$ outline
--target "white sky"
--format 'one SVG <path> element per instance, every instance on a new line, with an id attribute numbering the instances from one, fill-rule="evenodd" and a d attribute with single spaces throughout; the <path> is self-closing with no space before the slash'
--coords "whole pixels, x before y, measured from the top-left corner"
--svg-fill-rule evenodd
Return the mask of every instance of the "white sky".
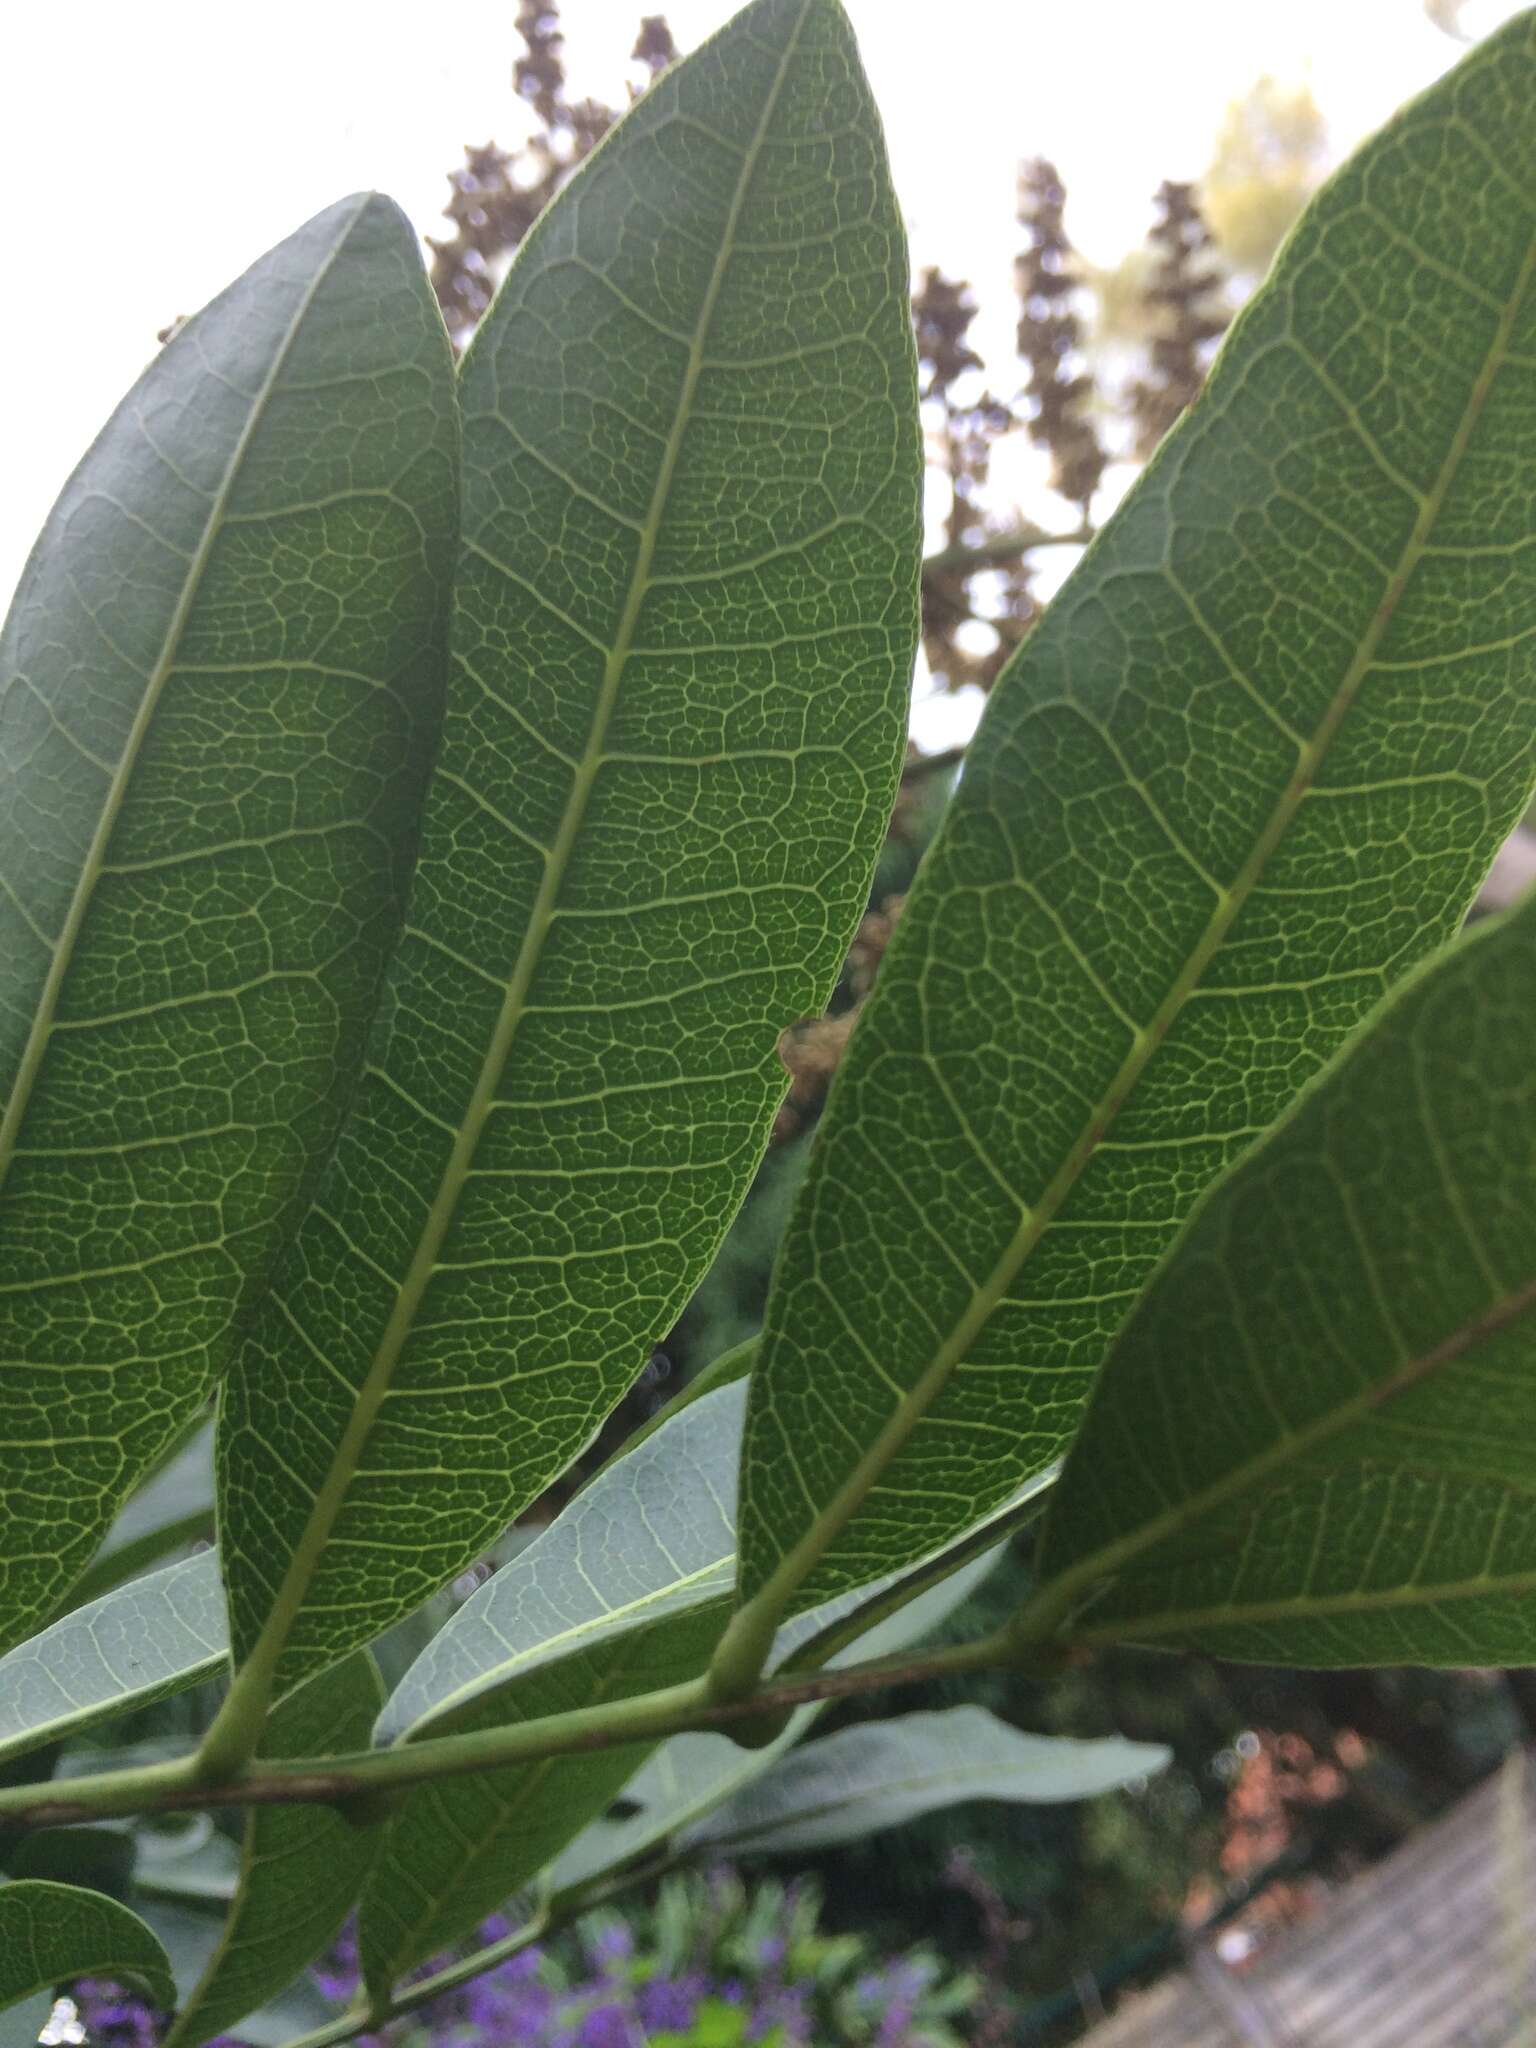
<path id="1" fill-rule="evenodd" d="M 0 130 L 0 201 L 6 209 L 10 259 L 0 331 L 0 593 L 8 594 L 32 538 L 65 476 L 175 314 L 193 311 L 272 243 L 339 195 L 368 185 L 393 193 L 424 232 L 432 232 L 462 143 L 517 137 L 522 117 L 510 90 L 514 0 L 268 0 L 258 9 L 218 0 L 32 0 L 10 24 Z M 1014 167 L 1022 155 L 1054 156 L 1069 186 L 1069 228 L 1089 258 L 1108 263 L 1143 236 L 1156 183 L 1203 170 L 1224 105 L 1263 74 L 1311 84 L 1339 154 L 1454 60 L 1458 48 L 1425 18 L 1421 0 L 921 0 L 847 0 L 884 118 L 917 264 L 935 260 L 975 283 L 1000 352 L 1011 329 Z M 664 0 L 564 0 L 571 88 L 620 102 L 637 19 Z M 734 0 L 673 0 L 666 9 L 681 47 L 690 47 L 732 13 Z M 1514 0 L 1471 0 L 1465 25 L 1482 29 L 1514 12 Z"/>

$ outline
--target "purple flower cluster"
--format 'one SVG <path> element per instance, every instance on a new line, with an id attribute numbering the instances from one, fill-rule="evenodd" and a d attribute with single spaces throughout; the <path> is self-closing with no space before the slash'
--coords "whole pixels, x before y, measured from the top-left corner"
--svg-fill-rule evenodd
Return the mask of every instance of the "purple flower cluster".
<path id="1" fill-rule="evenodd" d="M 977 1986 L 946 1974 L 932 1954 L 916 1954 L 872 1965 L 863 1939 L 819 1931 L 820 1897 L 812 1886 L 764 1881 L 749 1890 L 732 1871 L 721 1869 L 666 1879 L 653 1903 L 627 1918 L 591 1915 L 573 1932 L 516 1951 L 490 1970 L 442 1993 L 364 2041 L 361 2048 L 844 2048 L 959 2048 L 946 2017 L 971 2009 Z M 154 2048 L 163 2022 L 142 2001 L 107 1984 L 81 1984 L 74 1996 L 89 2048 Z M 352 1999 L 360 1977 L 355 1928 L 350 1925 L 312 1975 L 323 1995 L 339 2004 Z M 475 1950 L 508 1940 L 515 1923 L 497 1915 L 478 1928 Z M 418 1978 L 434 1975 L 456 1959 L 446 1955 L 423 1965 Z"/>

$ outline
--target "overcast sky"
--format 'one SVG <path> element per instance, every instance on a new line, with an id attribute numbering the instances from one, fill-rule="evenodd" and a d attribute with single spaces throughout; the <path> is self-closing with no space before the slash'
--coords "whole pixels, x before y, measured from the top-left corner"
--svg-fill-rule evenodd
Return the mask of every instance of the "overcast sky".
<path id="1" fill-rule="evenodd" d="M 8 594 L 32 538 L 63 479 L 175 314 L 192 312 L 274 241 L 344 192 L 371 185 L 394 194 L 424 232 L 431 232 L 462 144 L 520 132 L 509 80 L 515 0 L 267 0 L 259 9 L 213 0 L 56 0 L 24 6 L 8 27 L 0 159 L 11 255 L 0 334 L 0 593 Z M 1262 74 L 1310 82 L 1341 151 L 1454 60 L 1457 47 L 1426 20 L 1418 0 L 927 0 L 847 0 L 885 120 L 915 257 L 971 277 L 1000 327 L 1009 320 L 1014 164 L 1026 153 L 1055 156 L 1068 183 L 1073 236 L 1092 258 L 1109 262 L 1142 237 L 1155 184 L 1202 170 L 1224 105 Z M 662 0 L 565 0 L 572 87 L 620 101 L 637 18 Z M 686 48 L 733 12 L 732 0 L 676 0 L 666 11 Z M 1514 11 L 1513 0 L 1471 0 L 1467 23 L 1482 28 Z"/>

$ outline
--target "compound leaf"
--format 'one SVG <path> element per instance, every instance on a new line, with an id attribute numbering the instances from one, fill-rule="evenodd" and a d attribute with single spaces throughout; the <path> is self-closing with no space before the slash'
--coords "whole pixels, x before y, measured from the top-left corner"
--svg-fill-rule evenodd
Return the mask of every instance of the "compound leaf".
<path id="1" fill-rule="evenodd" d="M 1536 1219 L 1536 896 L 1514 914 L 1481 926 L 1392 1001 L 1277 1130 L 1214 1190 L 1116 1343 L 1052 1504 L 1043 1534 L 1041 1601 L 1075 1640 L 1121 1638 L 1285 1665 L 1536 1663 Z"/>
<path id="2" fill-rule="evenodd" d="M 917 881 L 834 1090 L 768 1301 L 743 1454 L 742 1590 L 762 1598 L 727 1655 L 750 1664 L 764 1620 L 931 1549 L 1065 1448 L 1115 1330 L 1203 1188 L 1267 1126 L 1396 978 L 1452 932 L 1530 791 L 1536 736 L 1536 615 L 1527 563 L 1536 519 L 1536 16 L 1525 12 L 1397 118 L 1324 187 L 1230 335 L 1201 398 L 1161 450 L 995 687 L 952 807 Z"/>
<path id="3" fill-rule="evenodd" d="M 401 912 L 415 817 L 440 698 L 458 457 L 451 360 L 411 229 L 392 203 L 366 195 L 335 205 L 274 250 L 172 339 L 129 394 L 66 486 L 24 573 L 0 643 L 0 1372 L 10 1479 L 0 1520 L 0 1647 L 19 1640 L 55 1612 L 127 1493 L 207 1399 L 238 1318 L 265 1277 L 338 1124 Z"/>

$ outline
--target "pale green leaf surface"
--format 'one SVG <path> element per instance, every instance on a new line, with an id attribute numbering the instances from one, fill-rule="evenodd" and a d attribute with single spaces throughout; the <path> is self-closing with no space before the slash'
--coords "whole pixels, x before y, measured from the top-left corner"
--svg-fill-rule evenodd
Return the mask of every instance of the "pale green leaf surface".
<path id="1" fill-rule="evenodd" d="M 695 1677 L 704 1669 L 729 1612 L 734 1574 L 735 1489 L 746 1388 L 739 1381 L 703 1395 L 596 1479 L 546 1532 L 467 1601 L 401 1682 L 378 1725 L 381 1739 L 407 1740 L 502 1726 L 623 1698 Z M 531 1878 L 609 1804 L 649 1751 L 644 1743 L 546 1760 L 472 1778 L 450 1778 L 409 1791 L 394 1816 L 360 1911 L 360 1946 L 369 1981 L 380 1986 L 469 1929 Z M 996 1560 L 976 1559 L 871 1629 L 859 1652 L 873 1656 L 919 1638 L 962 1600 Z M 783 1661 L 859 1603 L 853 1596 L 789 1624 L 775 1649 Z"/>
<path id="2" fill-rule="evenodd" d="M 1283 1665 L 1536 1663 L 1536 969 L 1536 896 L 1506 919 L 1481 925 L 1393 1000 L 1269 1138 L 1214 1190 L 1116 1343 L 1047 1517 L 1041 1560 L 1045 1609 L 1059 1609 L 1068 1636 L 1142 1641 Z"/>
<path id="3" fill-rule="evenodd" d="M 228 1633 L 216 1556 L 207 1551 L 114 1590 L 72 1612 L 0 1660 L 0 1762 L 65 1737 L 216 1675 L 227 1663 Z"/>
<path id="4" fill-rule="evenodd" d="M 739 1382 L 704 1395 L 595 1480 L 539 1538 L 470 1598 L 406 1675 L 379 1720 L 379 1740 L 401 1741 L 500 1726 L 626 1697 L 696 1676 L 705 1667 L 729 1612 L 734 1576 L 734 1509 L 745 1386 Z M 535 1872 L 608 1803 L 645 1755 L 647 1745 L 628 1745 L 415 1788 L 403 1797 L 363 1902 L 359 1940 L 368 1981 L 382 1985 L 473 1926 Z"/>
<path id="5" fill-rule="evenodd" d="M 713 1391 L 745 1379 L 750 1374 L 756 1351 L 755 1336 L 733 1346 L 717 1355 L 640 1425 L 584 1483 L 589 1486 L 613 1464 L 628 1456 L 642 1443 L 686 1408 Z"/>
<path id="6" fill-rule="evenodd" d="M 461 1730 L 479 1709 L 501 1701 L 515 1687 L 526 1694 L 532 1676 L 558 1660 L 604 1649 L 614 1636 L 664 1627 L 685 1611 L 728 1600 L 733 1582 L 736 1481 L 746 1390 L 740 1383 L 708 1392 L 594 1480 L 544 1532 L 477 1590 L 442 1628 L 397 1686 L 378 1721 L 375 1738 L 382 1745 Z M 552 1709 L 530 1703 L 519 1717 L 534 1718 Z"/>
<path id="7" fill-rule="evenodd" d="M 1171 1756 L 1166 1747 L 1114 1738 L 1082 1741 L 1025 1734 L 977 1706 L 964 1705 L 854 1726 L 796 1748 L 683 1835 L 683 1846 L 723 1856 L 809 1851 L 864 1837 L 940 1808 L 979 1798 L 1025 1803 L 1057 1803 L 1096 1797 L 1161 1770 Z"/>
<path id="8" fill-rule="evenodd" d="M 380 1845 L 380 1830 L 351 1824 L 332 1809 L 320 1805 L 256 1806 L 247 1813 L 238 1887 L 218 1946 L 167 2037 L 163 2048 L 191 2048 L 226 2030 L 285 1989 L 327 1948 L 358 1898 Z M 260 1755 L 266 1758 L 303 1759 L 350 1753 L 364 1747 L 383 1695 L 377 1668 L 366 1650 L 319 1674 L 283 1701 L 269 1720 Z"/>
<path id="9" fill-rule="evenodd" d="M 215 1532 L 212 1457 L 212 1422 L 203 1424 L 129 1499 L 113 1523 L 99 1553 L 72 1586 L 67 1600 L 70 1608 L 80 1607 L 200 1541 L 212 1541 Z"/>
<path id="10" fill-rule="evenodd" d="M 1452 932 L 1530 790 L 1536 734 L 1536 600 L 1528 567 L 1536 506 L 1536 119 L 1536 18 L 1527 12 L 1486 42 L 1355 156 L 1321 192 L 1227 340 L 1206 387 L 1001 677 L 834 1087 L 766 1312 L 744 1454 L 743 1591 L 811 1601 L 932 1547 L 1065 1448 L 1114 1331 L 1202 1189 L 1265 1128 L 1397 976 Z"/>
<path id="11" fill-rule="evenodd" d="M 0 1517 L 0 1647 L 55 1613 L 128 1491 L 209 1395 L 237 1317 L 265 1276 L 337 1126 L 402 909 L 412 827 L 441 689 L 457 451 L 450 356 L 409 225 L 390 202 L 365 195 L 336 205 L 280 245 L 179 333 L 143 374 L 65 487 L 21 580 L 0 644 L 0 1371 L 10 1479 Z"/>
<path id="12" fill-rule="evenodd" d="M 174 2001 L 174 1987 L 166 1952 L 151 1931 L 131 1910 L 105 1895 L 77 1887 L 38 1880 L 24 1880 L 0 1886 L 0 2008 L 85 1977 L 100 1976 L 139 1986 L 152 2004 L 164 2009 Z M 37 2013 L 39 2028 L 48 2015 L 46 2002 Z"/>
<path id="13" fill-rule="evenodd" d="M 904 243 L 875 114 L 836 0 L 761 0 L 657 84 L 581 168 L 526 241 L 462 368 L 467 470 L 447 720 L 406 927 L 365 1076 L 336 1161 L 227 1388 L 220 1458 L 236 1647 L 291 1632 L 282 1683 L 378 1632 L 465 1566 L 589 1439 L 698 1281 L 750 1180 L 786 1081 L 775 1047 L 783 1026 L 825 1003 L 863 903 L 899 768 L 915 630 L 921 467 Z"/>
<path id="14" fill-rule="evenodd" d="M 803 1736 L 823 1709 L 813 1704 L 792 1714 L 782 1734 L 759 1749 L 747 1748 L 723 1735 L 703 1732 L 679 1735 L 660 1745 L 620 1788 L 627 1811 L 620 1817 L 603 1816 L 589 1824 L 561 1853 L 542 1879 L 545 1891 L 556 1898 L 567 1895 L 668 1841 L 683 1842 L 691 1826 L 765 1771 Z M 900 1608 L 877 1619 L 859 1639 L 844 1646 L 827 1660 L 832 1667 L 898 1652 L 923 1641 L 974 1592 L 999 1560 L 997 1550 L 969 1559 L 947 1578 L 929 1585 Z M 776 1663 L 796 1662 L 808 1644 L 870 1601 L 872 1589 L 845 1595 L 786 1624 L 776 1643 Z"/>

